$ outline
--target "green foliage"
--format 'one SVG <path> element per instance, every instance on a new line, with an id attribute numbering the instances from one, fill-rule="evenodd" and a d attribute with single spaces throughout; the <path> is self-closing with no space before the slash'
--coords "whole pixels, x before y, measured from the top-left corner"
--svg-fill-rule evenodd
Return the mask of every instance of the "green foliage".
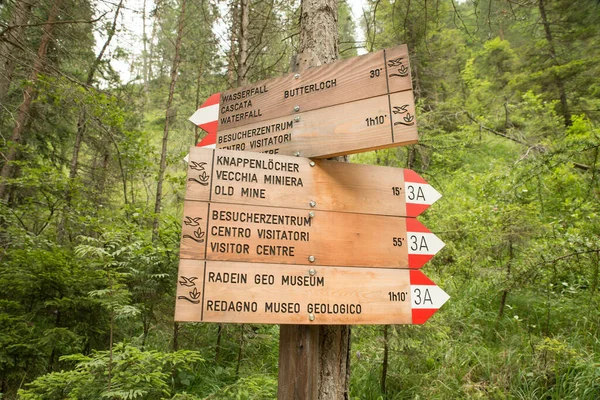
<path id="1" fill-rule="evenodd" d="M 28 388 L 19 392 L 19 397 L 25 400 L 44 399 L 97 399 L 106 398 L 127 400 L 140 398 L 149 399 L 157 399 L 172 395 L 175 390 L 185 384 L 176 377 L 194 371 L 202 360 L 197 352 L 186 350 L 168 353 L 153 351 L 143 351 L 133 346 L 120 343 L 113 348 L 112 353 L 108 351 L 93 352 L 89 357 L 79 354 L 61 357 L 61 361 L 73 363 L 76 367 L 70 371 L 56 372 L 45 375 L 28 384 Z"/>
<path id="2" fill-rule="evenodd" d="M 539 2 L 421 1 L 368 2 L 362 21 L 369 51 L 408 43 L 420 138 L 417 145 L 353 155 L 353 162 L 414 169 L 445 196 L 418 218 L 447 244 L 423 270 L 452 298 L 425 326 L 389 326 L 386 389 L 381 388 L 384 341 L 382 326 L 353 327 L 350 398 L 362 399 L 600 399 L 600 193 L 599 189 L 600 57 L 598 45 L 600 18 L 595 1 L 544 0 L 547 24 L 543 24 Z M 92 30 L 98 31 L 96 50 L 105 38 L 113 13 L 94 23 L 67 23 L 92 19 L 92 4 L 65 1 L 42 74 L 37 78 L 33 103 L 20 143 L 9 141 L 25 86 L 32 84 L 31 71 L 51 2 L 40 3 L 7 59 L 0 44 L 0 69 L 10 60 L 17 60 L 7 94 L 0 101 L 1 152 L 4 156 L 12 146 L 18 150 L 14 176 L 7 177 L 9 195 L 0 201 L 0 392 L 2 399 L 73 398 L 274 399 L 277 390 L 278 326 L 257 325 L 173 324 L 185 168 L 182 160 L 198 133 L 187 120 L 200 101 L 228 87 L 226 48 L 231 44 L 212 29 L 216 21 L 224 21 L 233 34 L 239 27 L 215 2 L 187 2 L 181 62 L 171 115 L 165 116 L 164 105 L 169 86 L 180 1 L 168 1 L 146 10 L 146 37 L 139 40 L 140 52 L 117 47 L 105 54 L 91 85 L 84 85 L 95 57 Z M 297 42 L 299 3 L 251 2 L 249 82 L 286 73 Z M 150 240 L 159 149 L 166 120 L 171 127 L 158 238 Z M 340 56 L 356 54 L 349 4 L 339 4 Z M 130 65 L 131 80 L 124 84 L 109 63 L 117 59 Z M 11 22 L 16 1 L 0 6 L 0 20 Z M 78 136 L 81 140 L 75 173 L 72 168 Z"/>

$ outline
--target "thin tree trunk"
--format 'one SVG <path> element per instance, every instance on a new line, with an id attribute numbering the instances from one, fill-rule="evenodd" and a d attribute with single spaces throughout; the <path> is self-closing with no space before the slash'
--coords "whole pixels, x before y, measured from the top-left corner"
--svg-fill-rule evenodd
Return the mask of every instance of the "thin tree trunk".
<path id="1" fill-rule="evenodd" d="M 500 321 L 503 316 L 507 301 L 508 296 L 510 292 L 509 288 L 506 286 L 502 293 L 500 306 L 498 316 L 496 323 L 496 330 L 498 328 Z M 506 276 L 505 281 L 507 286 L 511 280 L 511 266 L 513 261 L 514 255 L 514 250 L 513 246 L 512 239 L 509 238 L 509 258 L 506 269 Z"/>
<path id="2" fill-rule="evenodd" d="M 549 54 L 552 60 L 552 64 L 557 67 L 560 66 L 557 56 L 554 44 L 554 41 L 547 16 L 545 4 L 545 0 L 539 0 L 538 5 L 542 22 L 544 28 L 546 41 L 547 41 L 548 45 Z M 570 126 L 572 122 L 571 119 L 571 115 L 568 104 L 566 92 L 563 81 L 555 72 L 554 76 L 555 82 L 559 92 L 559 98 L 561 106 L 561 112 L 566 126 Z"/>
<path id="3" fill-rule="evenodd" d="M 240 336 L 237 360 L 235 372 L 235 376 L 238 377 L 241 364 L 243 356 L 244 344 L 244 329 L 245 325 L 241 323 L 240 328 Z"/>
<path id="4" fill-rule="evenodd" d="M 77 124 L 77 131 L 73 148 L 73 152 L 70 165 L 69 179 L 72 183 L 77 175 L 79 153 L 81 148 L 81 144 L 87 128 L 87 113 L 84 107 L 80 111 Z M 117 7 L 113 21 L 108 33 L 107 38 L 102 48 L 89 69 L 86 81 L 86 89 L 92 85 L 94 77 L 105 53 L 110 44 L 115 33 L 119 14 L 123 5 L 123 0 L 121 0 Z M 65 195 L 65 205 L 63 214 L 58 229 L 58 234 L 59 238 L 63 237 L 66 223 L 66 214 L 71 206 L 72 196 L 72 187 L 67 187 Z"/>
<path id="5" fill-rule="evenodd" d="M 235 55 L 237 50 L 236 41 L 238 36 L 236 32 L 237 32 L 237 24 L 239 12 L 237 7 L 238 5 L 238 0 L 231 0 L 231 5 L 230 7 L 232 15 L 232 22 L 230 30 L 230 47 L 228 55 L 228 64 L 227 75 L 228 83 L 229 87 L 233 87 L 236 81 L 236 61 L 235 63 L 236 57 Z"/>
<path id="6" fill-rule="evenodd" d="M 155 48 L 154 44 L 154 40 L 156 37 L 156 30 L 157 32 L 156 25 L 156 18 L 157 17 L 153 18 L 151 36 L 149 42 L 149 53 L 147 63 L 148 82 L 149 80 L 150 82 L 153 78 L 153 67 L 152 69 L 153 64 L 154 52 Z"/>
<path id="7" fill-rule="evenodd" d="M 178 25 L 177 36 L 175 44 L 175 55 L 171 71 L 171 80 L 166 108 L 166 117 L 163 136 L 160 164 L 157 180 L 157 187 L 154 214 L 152 237 L 153 241 L 157 239 L 158 235 L 159 222 L 162 200 L 162 191 L 164 176 L 166 168 L 166 163 L 169 129 L 170 120 L 172 115 L 171 111 L 178 74 L 179 67 L 181 60 L 180 52 L 183 35 L 186 4 L 187 0 L 182 0 L 181 7 L 178 19 Z"/>
<path id="8" fill-rule="evenodd" d="M 149 90 L 148 79 L 148 58 L 147 45 L 148 39 L 146 29 L 146 22 L 147 4 L 146 0 L 143 1 L 142 27 L 142 31 L 143 51 L 142 55 L 143 65 L 143 80 L 144 96 L 147 98 Z"/>
<path id="9" fill-rule="evenodd" d="M 382 365 L 381 387 L 381 391 L 385 397 L 387 390 L 386 391 L 387 378 L 388 365 L 389 351 L 389 334 L 388 336 L 389 325 L 384 325 L 384 333 L 383 331 L 384 339 L 384 351 Z"/>
<path id="10" fill-rule="evenodd" d="M 287 396 L 309 393 L 306 388 L 290 387 L 296 384 L 290 381 L 293 377 L 284 377 L 282 371 L 293 371 L 297 371 L 300 365 L 303 370 L 297 372 L 309 376 L 302 384 L 311 388 L 314 384 L 310 379 L 316 367 L 316 391 L 318 399 L 347 399 L 350 370 L 350 327 L 345 325 L 322 325 L 318 327 L 318 343 L 314 343 L 313 329 L 298 325 L 280 325 L 280 332 L 280 389 L 278 393 L 279 399 L 283 399 Z M 295 68 L 300 74 L 308 68 L 334 62 L 338 59 L 338 9 L 336 0 L 303 0 L 301 5 L 299 50 L 295 63 Z M 304 349 L 319 352 L 315 360 Z M 283 380 L 288 381 L 281 387 Z M 289 343 L 292 339 L 296 343 Z"/>
<path id="11" fill-rule="evenodd" d="M 173 331 L 173 344 L 172 348 L 173 352 L 175 352 L 179 350 L 179 324 L 178 322 L 174 322 Z"/>
<path id="12" fill-rule="evenodd" d="M 4 104 L 8 94 L 12 80 L 12 78 L 16 64 L 14 52 L 18 49 L 12 43 L 25 43 L 24 32 L 24 25 L 28 22 L 32 8 L 36 1 L 21 0 L 17 0 L 13 12 L 13 17 L 9 27 L 12 27 L 4 33 L 6 37 L 0 37 L 0 105 Z"/>
<path id="13" fill-rule="evenodd" d="M 216 339 L 215 353 L 215 363 L 218 363 L 220 357 L 221 345 L 223 330 L 224 325 L 220 323 L 218 324 L 217 341 Z"/>
<path id="14" fill-rule="evenodd" d="M 100 169 L 100 173 L 96 180 L 97 181 L 96 188 L 96 195 L 98 198 L 105 192 L 106 182 L 108 178 L 108 169 L 110 158 L 110 153 L 107 147 L 105 147 L 101 160 L 101 164 L 98 168 Z M 108 146 L 108 143 L 104 143 L 103 146 Z M 103 202 L 106 200 L 104 199 L 99 200 Z"/>
<path id="15" fill-rule="evenodd" d="M 200 91 L 202 78 L 204 54 L 202 52 L 200 65 L 198 69 L 197 77 L 196 82 L 196 90 L 195 99 L 196 105 L 195 109 L 197 110 L 200 106 Z M 200 128 L 196 124 L 194 127 L 194 145 L 196 145 L 199 141 Z"/>
<path id="16" fill-rule="evenodd" d="M 249 22 L 250 0 L 240 0 L 240 32 L 238 40 L 239 46 L 237 72 L 237 87 L 247 85 L 248 62 L 248 51 L 249 31 L 248 33 Z"/>
<path id="17" fill-rule="evenodd" d="M 6 198 L 8 186 L 6 180 L 12 177 L 13 169 L 12 163 L 17 159 L 18 146 L 21 142 L 25 127 L 26 122 L 30 112 L 32 102 L 35 95 L 35 87 L 46 60 L 47 50 L 51 40 L 54 26 L 58 16 L 61 0 L 55 0 L 50 11 L 47 21 L 43 28 L 43 33 L 28 84 L 23 93 L 23 101 L 17 111 L 17 117 L 11 138 L 8 151 L 5 157 L 5 162 L 0 173 L 0 200 Z"/>

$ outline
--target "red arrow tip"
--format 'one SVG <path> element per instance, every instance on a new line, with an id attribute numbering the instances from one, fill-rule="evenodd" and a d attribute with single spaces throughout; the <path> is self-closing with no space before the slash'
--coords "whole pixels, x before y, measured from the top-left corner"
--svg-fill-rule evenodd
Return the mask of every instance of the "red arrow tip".
<path id="1" fill-rule="evenodd" d="M 435 285 L 435 283 L 428 278 L 425 274 L 419 271 L 414 270 L 410 270 L 410 284 L 413 285 Z"/>
<path id="2" fill-rule="evenodd" d="M 431 233 L 431 231 L 427 228 L 419 221 L 415 218 L 407 218 L 406 221 L 406 227 L 408 232 L 410 232 Z"/>
<path id="3" fill-rule="evenodd" d="M 427 262 L 433 258 L 433 255 L 427 254 L 409 254 L 408 256 L 408 260 L 409 268 L 419 269 L 420 268 L 424 266 Z"/>
<path id="4" fill-rule="evenodd" d="M 427 182 L 418 174 L 414 171 L 413 170 L 405 169 L 404 172 L 404 178 L 405 182 L 409 182 L 427 184 Z"/>
<path id="5" fill-rule="evenodd" d="M 408 216 L 414 217 L 418 216 L 428 208 L 430 207 L 430 204 L 425 204 L 407 203 L 406 206 L 406 211 Z"/>
<path id="6" fill-rule="evenodd" d="M 211 129 L 210 130 L 201 126 L 200 127 L 205 130 L 209 133 L 197 144 L 197 147 L 202 147 L 215 146 L 216 144 L 217 123 L 215 120 L 214 126 L 214 130 L 213 127 L 208 127 Z"/>
<path id="7" fill-rule="evenodd" d="M 220 102 L 220 93 L 216 93 L 212 95 L 198 108 L 201 108 L 217 104 L 221 103 Z"/>
<path id="8" fill-rule="evenodd" d="M 415 324 L 422 324 L 426 322 L 438 309 L 413 309 L 412 312 L 412 323 Z"/>

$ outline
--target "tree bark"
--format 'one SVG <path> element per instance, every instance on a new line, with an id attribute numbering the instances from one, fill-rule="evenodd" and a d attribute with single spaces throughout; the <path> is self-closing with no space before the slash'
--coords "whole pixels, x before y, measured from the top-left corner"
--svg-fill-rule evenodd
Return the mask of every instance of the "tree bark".
<path id="1" fill-rule="evenodd" d="M 147 3 L 146 0 L 143 0 L 142 21 L 142 36 L 143 50 L 142 55 L 143 69 L 142 73 L 143 77 L 143 81 L 144 95 L 147 102 L 149 90 L 149 86 L 148 61 L 148 48 L 147 50 L 148 39 L 146 29 L 147 29 L 146 24 Z"/>
<path id="2" fill-rule="evenodd" d="M 23 94 L 23 101 L 17 111 L 17 116 L 16 121 L 10 141 L 4 164 L 0 173 L 0 200 L 6 198 L 8 186 L 6 180 L 12 177 L 13 169 L 12 162 L 17 159 L 17 147 L 21 142 L 25 127 L 26 122 L 30 112 L 33 99 L 35 95 L 35 87 L 46 60 L 47 50 L 51 40 L 55 22 L 58 16 L 61 0 L 55 0 L 50 11 L 47 21 L 43 28 L 43 33 L 29 80 L 29 84 L 25 88 Z"/>
<path id="3" fill-rule="evenodd" d="M 10 26 L 11 28 L 5 31 L 4 37 L 0 37 L 0 105 L 4 104 L 8 94 L 12 80 L 13 73 L 16 65 L 14 53 L 18 50 L 14 44 L 25 43 L 24 34 L 24 25 L 28 22 L 31 12 L 32 7 L 36 1 L 21 0 L 17 0 L 13 12 L 13 16 Z"/>
<path id="4" fill-rule="evenodd" d="M 162 191 L 164 176 L 166 168 L 166 162 L 169 131 L 170 120 L 172 116 L 171 110 L 173 102 L 175 88 L 177 82 L 179 66 L 181 61 L 180 51 L 183 35 L 186 4 L 187 0 L 182 0 L 178 21 L 178 25 L 177 36 L 175 44 L 175 54 L 171 71 L 171 80 L 166 108 L 166 117 L 163 135 L 161 156 L 157 180 L 157 187 L 155 203 L 152 236 L 153 241 L 158 238 L 159 219 L 160 215 L 162 200 Z"/>
<path id="5" fill-rule="evenodd" d="M 543 27 L 544 27 L 545 37 L 548 44 L 548 50 L 553 64 L 556 68 L 560 66 L 557 56 L 553 38 L 548 19 L 545 4 L 545 0 L 539 0 L 538 5 L 539 10 Z M 559 98 L 561 106 L 561 113 L 563 117 L 565 126 L 570 126 L 572 122 L 570 110 L 568 104 L 566 92 L 563 80 L 555 72 L 554 76 L 555 82 L 559 92 Z"/>
<path id="6" fill-rule="evenodd" d="M 250 0 L 240 0 L 240 31 L 238 39 L 239 46 L 237 72 L 237 86 L 243 86 L 247 84 L 248 62 L 248 48 L 249 34 L 248 30 L 249 24 Z"/>
<path id="7" fill-rule="evenodd" d="M 196 80 L 195 106 L 196 111 L 200 107 L 201 103 L 200 102 L 200 90 L 202 82 L 203 64 L 204 56 L 203 52 L 200 59 L 202 60 L 199 65 Z M 199 141 L 200 129 L 197 125 L 194 125 L 194 145 L 197 145 Z"/>
<path id="8" fill-rule="evenodd" d="M 388 369 L 389 349 L 389 335 L 388 333 L 389 329 L 389 325 L 384 325 L 384 333 L 383 331 L 384 339 L 384 351 L 382 365 L 381 388 L 381 392 L 385 397 L 387 390 L 387 373 Z"/>
<path id="9" fill-rule="evenodd" d="M 279 374 L 278 399 L 347 399 L 349 379 L 350 327 L 345 325 L 319 326 L 291 325 L 280 325 Z M 295 61 L 295 70 L 300 73 L 308 68 L 330 63 L 338 60 L 338 9 L 336 0 L 303 0 L 301 5 L 299 51 Z"/>
<path id="10" fill-rule="evenodd" d="M 236 81 L 236 73 L 237 69 L 235 63 L 236 65 L 236 41 L 238 36 L 236 32 L 237 32 L 237 24 L 239 12 L 238 11 L 238 0 L 231 0 L 230 8 L 232 16 L 232 22 L 230 30 L 230 47 L 228 55 L 228 60 L 227 79 L 229 87 L 233 87 Z"/>

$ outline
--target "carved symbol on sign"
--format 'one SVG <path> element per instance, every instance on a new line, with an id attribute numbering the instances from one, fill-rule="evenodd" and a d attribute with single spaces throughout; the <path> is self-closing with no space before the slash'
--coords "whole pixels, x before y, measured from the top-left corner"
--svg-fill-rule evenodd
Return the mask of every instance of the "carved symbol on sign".
<path id="1" fill-rule="evenodd" d="M 205 234 L 202 230 L 200 226 L 196 231 L 192 232 L 194 236 L 188 235 L 183 235 L 183 238 L 188 238 L 193 240 L 197 242 L 198 243 L 202 243 L 204 242 L 204 238 L 203 240 Z"/>
<path id="2" fill-rule="evenodd" d="M 187 216 L 185 216 L 184 224 L 190 226 L 199 226 L 199 221 L 203 220 L 202 219 L 201 217 L 194 218 Z"/>
<path id="3" fill-rule="evenodd" d="M 403 57 L 401 57 L 391 60 L 388 61 L 388 67 L 392 68 L 393 67 L 400 67 L 397 69 L 398 73 L 393 73 L 389 75 L 390 77 L 395 76 L 400 77 L 404 77 L 408 76 L 408 67 L 407 67 L 402 63 Z"/>
<path id="4" fill-rule="evenodd" d="M 189 287 L 194 286 L 195 286 L 194 280 L 198 279 L 198 277 L 189 277 L 181 276 L 182 280 L 180 281 L 179 282 L 180 285 Z"/>
<path id="5" fill-rule="evenodd" d="M 398 106 L 394 106 L 393 109 L 394 107 L 393 113 L 395 114 L 404 115 L 401 121 L 394 122 L 394 126 L 397 125 L 401 124 L 406 126 L 410 126 L 414 125 L 414 121 L 415 117 L 407 110 L 408 104 L 404 104 L 406 105 Z"/>
<path id="6" fill-rule="evenodd" d="M 197 288 L 194 288 L 193 290 L 189 292 L 189 294 L 190 298 L 189 298 L 186 296 L 178 296 L 178 299 L 185 300 L 186 300 L 194 304 L 199 304 L 201 300 L 197 300 L 200 298 L 201 293 L 197 291 Z"/>
<path id="7" fill-rule="evenodd" d="M 201 162 L 191 161 L 190 166 L 190 168 L 196 170 L 200 171 L 204 171 L 204 166 L 208 163 L 204 162 Z"/>
<path id="8" fill-rule="evenodd" d="M 208 163 L 204 162 L 201 162 L 191 161 L 190 166 L 191 169 L 195 170 L 200 172 L 198 176 L 198 179 L 194 178 L 188 178 L 188 181 L 194 181 L 206 187 L 209 183 L 209 177 L 204 168 L 204 166 Z"/>

